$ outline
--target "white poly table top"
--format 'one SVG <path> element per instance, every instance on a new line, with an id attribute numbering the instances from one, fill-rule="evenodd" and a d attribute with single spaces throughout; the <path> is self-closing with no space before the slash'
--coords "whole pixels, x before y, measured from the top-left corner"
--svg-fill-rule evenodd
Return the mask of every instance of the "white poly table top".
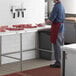
<path id="1" fill-rule="evenodd" d="M 25 28 L 24 30 L 14 31 L 10 31 L 6 30 L 6 32 L 0 32 L 0 36 L 9 35 L 17 34 L 21 33 L 30 32 L 37 32 L 39 30 L 44 29 L 48 29 L 49 28 L 50 30 L 51 26 L 50 25 L 46 25 L 43 27 L 31 28 L 26 28 L 28 29 Z"/>
<path id="2" fill-rule="evenodd" d="M 70 44 L 62 46 L 61 45 L 61 50 L 64 51 L 74 53 L 76 53 L 76 43 L 72 43 L 74 44 Z"/>

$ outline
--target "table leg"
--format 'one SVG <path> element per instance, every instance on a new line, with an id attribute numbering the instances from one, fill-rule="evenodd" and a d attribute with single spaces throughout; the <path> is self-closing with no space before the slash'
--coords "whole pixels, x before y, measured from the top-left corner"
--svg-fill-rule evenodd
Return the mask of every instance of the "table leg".
<path id="1" fill-rule="evenodd" d="M 37 58 L 39 57 L 39 50 L 38 52 L 39 48 L 39 41 L 38 36 L 38 32 L 36 32 L 35 39 L 35 47 L 36 53 L 35 54 L 37 55 L 34 55 L 38 57 Z"/>
<path id="2" fill-rule="evenodd" d="M 20 68 L 22 72 L 22 33 L 20 33 Z"/>
<path id="3" fill-rule="evenodd" d="M 2 45 L 2 37 L 0 35 L 0 67 L 1 65 L 1 60 L 2 62 L 1 57 Z"/>
<path id="4" fill-rule="evenodd" d="M 65 76 L 65 53 L 66 55 L 65 51 L 62 51 L 62 64 L 61 67 L 62 65 L 61 71 L 62 69 L 62 76 Z"/>

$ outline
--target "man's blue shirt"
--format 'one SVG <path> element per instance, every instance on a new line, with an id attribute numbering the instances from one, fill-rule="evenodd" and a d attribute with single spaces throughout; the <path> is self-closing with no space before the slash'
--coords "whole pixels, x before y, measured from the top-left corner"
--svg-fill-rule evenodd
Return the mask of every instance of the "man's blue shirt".
<path id="1" fill-rule="evenodd" d="M 59 32 L 64 32 L 64 25 L 65 13 L 64 7 L 62 6 L 61 2 L 59 2 L 55 4 L 51 13 L 51 17 L 50 15 L 49 20 L 53 21 L 51 22 L 62 23 L 60 27 Z"/>

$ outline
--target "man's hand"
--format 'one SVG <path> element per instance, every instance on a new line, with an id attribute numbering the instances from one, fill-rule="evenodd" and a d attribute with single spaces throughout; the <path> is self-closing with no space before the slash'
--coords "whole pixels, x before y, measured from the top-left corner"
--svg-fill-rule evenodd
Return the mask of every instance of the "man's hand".
<path id="1" fill-rule="evenodd" d="M 46 19 L 46 24 L 51 23 L 53 22 L 48 19 L 47 21 Z"/>

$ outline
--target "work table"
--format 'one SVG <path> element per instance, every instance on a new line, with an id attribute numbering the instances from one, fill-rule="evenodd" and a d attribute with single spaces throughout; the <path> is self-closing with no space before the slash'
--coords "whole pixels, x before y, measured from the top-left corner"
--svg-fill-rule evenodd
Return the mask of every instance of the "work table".
<path id="1" fill-rule="evenodd" d="M 72 21 L 76 22 L 76 17 L 66 17 L 65 20 L 68 21 Z"/>
<path id="2" fill-rule="evenodd" d="M 68 43 L 75 43 L 76 41 L 76 17 L 67 17 L 66 16 L 64 26 L 65 26 L 65 30 L 64 37 L 65 35 L 64 39 L 65 37 L 65 42 Z M 69 37 L 70 35 L 70 39 Z"/>
<path id="3" fill-rule="evenodd" d="M 60 76 L 76 76 L 76 66 L 75 68 L 76 60 L 75 62 L 76 58 L 76 44 L 75 43 L 71 44 L 65 45 L 60 48 L 62 49 L 61 54 L 62 58 L 61 63 L 62 69 L 61 67 L 62 75 Z"/>
<path id="4" fill-rule="evenodd" d="M 36 32 L 41 30 L 50 29 L 52 27 L 50 25 L 46 25 L 42 27 L 32 28 L 27 28 L 23 30 L 11 31 L 7 30 L 4 32 L 0 32 L 0 36 L 4 35 L 8 35 L 12 34 L 10 35 L 19 33 L 32 32 Z"/>
<path id="5" fill-rule="evenodd" d="M 14 57 L 15 57 L 19 58 L 16 53 L 18 53 L 19 55 L 20 49 L 21 46 L 21 52 L 24 51 L 23 54 L 23 58 L 22 56 L 23 60 L 25 60 L 35 58 L 36 58 L 36 54 L 35 56 L 36 51 L 37 41 L 37 37 L 38 31 L 49 29 L 52 27 L 48 25 L 45 25 L 45 26 L 33 28 L 24 28 L 24 30 L 15 30 L 17 31 L 13 30 L 5 30 L 5 32 L 0 32 L 0 43 L 1 47 L 0 52 L 1 57 L 3 55 L 11 53 L 11 55 L 12 57 L 14 53 Z M 9 63 L 14 61 L 16 61 L 12 59 L 11 61 L 11 58 L 8 62 L 8 59 L 6 63 L 4 57 L 2 57 L 2 61 L 1 60 L 0 58 L 0 65 L 1 63 L 2 62 L 2 64 Z M 28 51 L 29 50 L 31 51 Z M 2 52 L 2 55 L 1 54 Z"/>

